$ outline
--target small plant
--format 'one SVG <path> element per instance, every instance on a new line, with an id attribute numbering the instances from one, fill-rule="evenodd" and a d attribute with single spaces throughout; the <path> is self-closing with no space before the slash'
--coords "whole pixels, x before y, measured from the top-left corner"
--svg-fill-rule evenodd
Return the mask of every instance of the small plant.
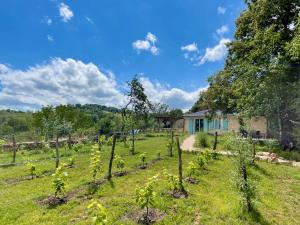
<path id="1" fill-rule="evenodd" d="M 76 153 L 77 152 L 84 147 L 83 146 L 82 144 L 77 144 L 79 143 L 73 145 L 73 149 Z"/>
<path id="2" fill-rule="evenodd" d="M 161 153 L 159 151 L 157 154 L 157 159 L 160 160 L 161 158 Z"/>
<path id="3" fill-rule="evenodd" d="M 206 164 L 206 163 L 205 159 L 203 155 L 198 155 L 196 158 L 196 162 L 199 169 L 204 169 Z"/>
<path id="4" fill-rule="evenodd" d="M 69 167 L 73 167 L 75 163 L 75 160 L 73 156 L 69 158 L 68 161 L 68 165 Z"/>
<path id="5" fill-rule="evenodd" d="M 100 152 L 97 145 L 93 145 L 95 146 L 92 146 L 92 151 L 90 159 L 90 166 L 93 179 L 94 183 L 96 183 L 96 178 L 97 174 L 101 169 L 101 157 Z"/>
<path id="6" fill-rule="evenodd" d="M 145 153 L 141 153 L 139 156 L 140 159 L 142 163 L 142 166 L 145 166 L 146 164 L 146 154 Z"/>
<path id="7" fill-rule="evenodd" d="M 113 142 L 113 137 L 112 136 L 108 138 L 106 142 L 107 147 L 108 146 L 112 146 Z"/>
<path id="8" fill-rule="evenodd" d="M 197 135 L 197 139 L 196 141 L 197 147 L 200 147 L 205 148 L 209 147 L 208 140 L 208 136 L 207 134 L 203 132 L 199 132 Z"/>
<path id="9" fill-rule="evenodd" d="M 123 172 L 124 167 L 125 165 L 125 161 L 118 155 L 116 155 L 115 158 L 116 165 L 119 171 L 119 172 Z"/>
<path id="10" fill-rule="evenodd" d="M 219 157 L 218 153 L 215 151 L 214 150 L 211 154 L 211 158 L 214 160 L 217 160 Z"/>
<path id="11" fill-rule="evenodd" d="M 207 149 L 205 149 L 202 153 L 203 156 L 206 162 L 209 162 L 212 158 L 210 151 Z"/>
<path id="12" fill-rule="evenodd" d="M 26 164 L 31 176 L 31 179 L 35 178 L 33 177 L 36 176 L 36 167 L 33 163 L 29 162 Z"/>
<path id="13" fill-rule="evenodd" d="M 104 225 L 108 224 L 109 221 L 108 220 L 107 209 L 100 203 L 95 200 L 92 200 L 88 206 L 88 212 L 91 217 L 93 225 Z"/>
<path id="14" fill-rule="evenodd" d="M 60 167 L 56 168 L 55 174 L 52 174 L 53 178 L 54 177 L 53 181 L 53 185 L 55 190 L 55 197 L 59 196 L 57 195 L 59 194 L 64 195 L 65 187 L 65 177 L 69 176 L 68 175 L 67 173 L 62 171 L 62 167 L 58 166 Z"/>
<path id="15" fill-rule="evenodd" d="M 180 187 L 179 180 L 178 176 L 176 176 L 172 174 L 168 173 L 166 169 L 164 169 L 163 172 L 164 176 L 167 178 L 168 186 L 169 187 L 171 191 L 178 190 L 179 190 Z"/>
<path id="16" fill-rule="evenodd" d="M 167 151 L 167 155 L 170 156 L 172 147 L 172 144 L 171 139 L 169 139 L 167 145 L 166 143 Z"/>
<path id="17" fill-rule="evenodd" d="M 147 224 L 149 224 L 150 223 L 149 218 L 149 208 L 154 205 L 154 200 L 156 196 L 156 194 L 154 190 L 154 185 L 157 180 L 157 176 L 153 176 L 155 177 L 150 178 L 146 184 L 145 187 L 138 187 L 136 190 L 136 202 L 140 207 L 142 209 L 146 209 L 146 211 L 143 216 L 144 221 L 143 222 Z"/>
<path id="18" fill-rule="evenodd" d="M 195 176 L 195 173 L 197 169 L 197 165 L 193 162 L 191 162 L 193 161 L 189 162 L 187 170 L 188 170 L 188 176 L 191 178 L 194 174 Z"/>

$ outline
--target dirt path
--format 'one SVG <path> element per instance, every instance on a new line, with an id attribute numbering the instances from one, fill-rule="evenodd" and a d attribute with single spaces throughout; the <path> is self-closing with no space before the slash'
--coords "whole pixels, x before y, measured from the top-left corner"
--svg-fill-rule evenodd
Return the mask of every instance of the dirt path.
<path id="1" fill-rule="evenodd" d="M 181 149 L 184 151 L 193 151 L 198 150 L 194 147 L 195 141 L 195 135 L 191 135 L 185 139 L 181 145 Z"/>

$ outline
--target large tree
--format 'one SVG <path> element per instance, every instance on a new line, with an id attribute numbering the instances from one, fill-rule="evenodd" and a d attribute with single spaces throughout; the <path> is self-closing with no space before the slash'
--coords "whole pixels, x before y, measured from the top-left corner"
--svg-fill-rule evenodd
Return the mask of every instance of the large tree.
<path id="1" fill-rule="evenodd" d="M 300 0 L 246 0 L 247 9 L 242 12 L 236 23 L 237 28 L 235 33 L 234 40 L 228 44 L 228 54 L 224 69 L 213 76 L 209 80 L 210 86 L 206 92 L 202 94 L 200 106 L 206 106 L 212 110 L 220 109 L 228 112 L 238 112 L 247 117 L 262 115 L 266 116 L 275 126 L 277 132 L 275 133 L 280 141 L 290 139 L 291 120 L 295 118 L 295 112 L 291 107 L 296 94 L 295 84 L 299 81 L 299 67 L 300 63 L 299 52 L 299 22 Z"/>

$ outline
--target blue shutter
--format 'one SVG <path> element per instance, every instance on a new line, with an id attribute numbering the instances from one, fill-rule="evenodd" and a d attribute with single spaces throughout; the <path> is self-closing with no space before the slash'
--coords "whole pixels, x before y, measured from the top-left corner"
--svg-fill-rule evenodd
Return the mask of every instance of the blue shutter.
<path id="1" fill-rule="evenodd" d="M 208 121 L 209 120 L 205 119 L 203 121 L 204 125 L 203 123 L 204 127 L 204 132 L 207 133 L 208 131 Z"/>
<path id="2" fill-rule="evenodd" d="M 223 130 L 228 130 L 228 120 L 229 119 L 225 118 L 223 120 Z"/>
<path id="3" fill-rule="evenodd" d="M 191 117 L 189 120 L 189 130 L 188 128 L 189 134 L 193 134 L 193 132 L 194 128 L 193 130 L 194 125 L 194 121 Z"/>

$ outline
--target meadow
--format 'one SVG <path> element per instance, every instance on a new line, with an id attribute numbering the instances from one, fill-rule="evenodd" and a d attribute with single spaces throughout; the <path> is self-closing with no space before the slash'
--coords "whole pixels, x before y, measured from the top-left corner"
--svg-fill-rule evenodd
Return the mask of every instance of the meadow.
<path id="1" fill-rule="evenodd" d="M 52 175 L 55 171 L 55 157 L 54 150 L 44 150 L 22 151 L 17 154 L 17 166 L 0 166 L 0 224 L 92 224 L 87 208 L 92 198 L 96 199 L 107 208 L 108 216 L 108 224 L 124 225 L 137 224 L 135 216 L 141 210 L 136 203 L 135 194 L 136 187 L 144 185 L 150 177 L 158 175 L 158 180 L 153 187 L 156 193 L 153 207 L 160 212 L 161 218 L 154 224 L 290 224 L 299 224 L 300 218 L 300 169 L 287 166 L 258 162 L 249 169 L 249 178 L 255 187 L 256 193 L 253 212 L 249 213 L 243 212 L 240 205 L 240 197 L 234 182 L 236 166 L 235 158 L 231 157 L 220 156 L 217 160 L 212 160 L 201 170 L 197 170 L 193 177 L 199 181 L 196 185 L 184 181 L 184 186 L 188 192 L 188 197 L 181 199 L 173 198 L 169 193 L 168 183 L 162 172 L 165 168 L 171 174 L 178 174 L 178 157 L 176 148 L 174 148 L 174 157 L 167 156 L 166 144 L 168 140 L 166 135 L 149 135 L 141 138 L 136 143 L 136 155 L 128 155 L 128 149 L 124 147 L 123 143 L 117 142 L 115 153 L 124 158 L 126 175 L 121 177 L 113 176 L 111 183 L 106 180 L 111 147 L 107 145 L 101 153 L 102 163 L 102 170 L 96 175 L 97 186 L 91 186 L 92 178 L 90 170 L 90 155 L 92 144 L 87 144 L 77 152 L 61 147 L 61 165 L 66 164 L 62 170 L 68 173 L 65 194 L 67 198 L 67 203 L 51 206 L 41 203 L 50 195 L 54 195 L 53 179 Z M 184 152 L 182 156 L 183 160 L 183 173 L 186 178 L 188 163 L 196 158 L 196 154 Z M 36 167 L 37 178 L 31 179 L 30 173 L 25 163 L 27 161 L 33 161 Z M 11 161 L 11 153 L 3 152 L 0 155 L 0 165 Z M 140 153 L 145 153 L 146 157 L 147 168 L 143 170 L 139 168 L 141 161 L 139 157 Z M 66 166 L 71 155 L 74 159 L 74 167 Z M 115 164 L 112 172 L 118 171 Z"/>

